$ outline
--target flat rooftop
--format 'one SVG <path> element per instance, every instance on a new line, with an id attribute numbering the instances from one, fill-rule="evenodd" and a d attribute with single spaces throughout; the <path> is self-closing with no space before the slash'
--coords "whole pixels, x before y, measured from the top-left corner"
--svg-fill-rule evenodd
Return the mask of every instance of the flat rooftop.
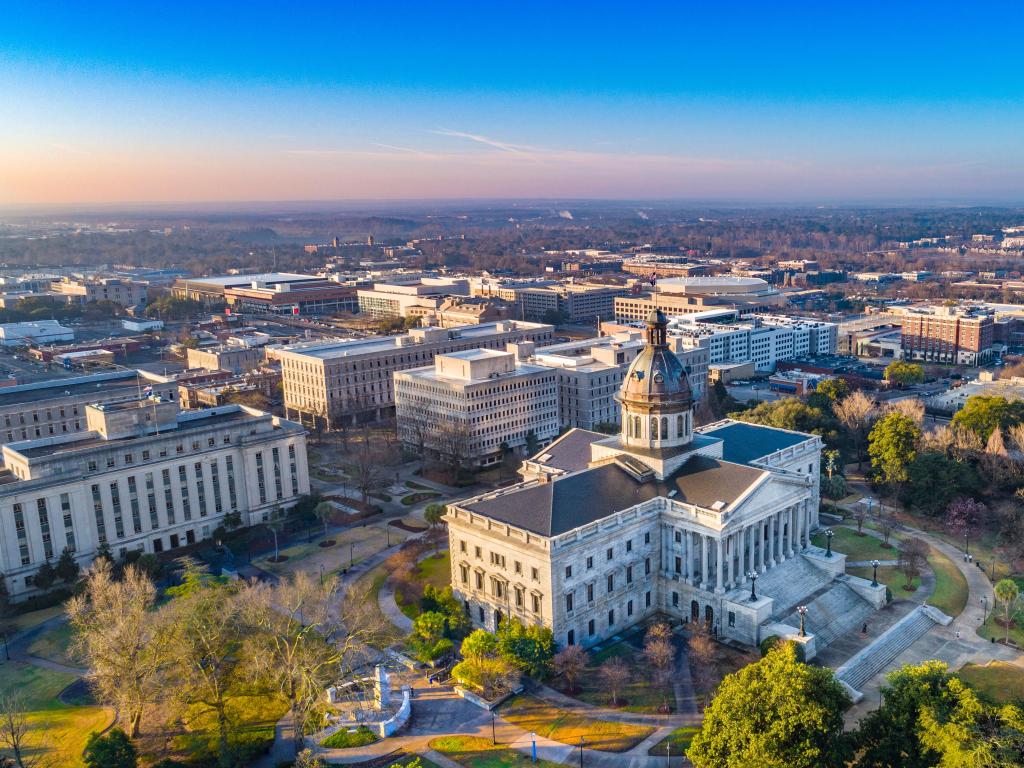
<path id="1" fill-rule="evenodd" d="M 254 281 L 262 283 L 283 283 L 310 280 L 323 280 L 323 278 L 312 275 L 294 273 L 272 272 L 270 273 L 260 273 L 192 278 L 180 278 L 178 282 L 200 285 L 227 287 L 231 286 L 248 285 Z"/>
<path id="2" fill-rule="evenodd" d="M 728 462 L 746 464 L 779 451 L 815 438 L 813 435 L 791 432 L 777 428 L 740 422 L 732 422 L 722 426 L 703 431 L 704 435 L 723 439 L 723 459 Z"/>
<path id="3" fill-rule="evenodd" d="M 153 383 L 150 379 L 139 376 L 137 372 L 126 371 L 94 376 L 57 379 L 5 388 L 0 388 L 0 408 L 16 405 L 33 403 L 50 399 L 94 393 L 106 397 L 124 392 L 138 392 L 139 382 L 143 388 Z"/>

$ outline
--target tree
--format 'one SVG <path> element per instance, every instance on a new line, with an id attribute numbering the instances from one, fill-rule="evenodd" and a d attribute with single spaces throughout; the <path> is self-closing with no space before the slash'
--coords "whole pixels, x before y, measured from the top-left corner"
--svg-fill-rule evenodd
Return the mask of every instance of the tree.
<path id="1" fill-rule="evenodd" d="M 908 417 L 920 428 L 924 424 L 925 410 L 924 404 L 918 397 L 899 400 L 891 403 L 886 407 L 886 412 L 898 412 Z"/>
<path id="2" fill-rule="evenodd" d="M 279 541 L 279 534 L 282 533 L 285 527 L 285 517 L 282 511 L 279 507 L 275 507 L 270 511 L 266 525 L 267 529 L 272 533 L 274 544 L 274 555 L 273 562 L 277 562 L 280 560 Z"/>
<path id="3" fill-rule="evenodd" d="M 181 584 L 166 591 L 173 599 L 166 609 L 173 635 L 171 646 L 170 689 L 184 710 L 213 714 L 218 736 L 220 764 L 225 767 L 232 764 L 231 737 L 233 726 L 228 707 L 229 691 L 239 677 L 242 644 L 246 634 L 240 613 L 239 583 L 212 576 L 203 564 L 183 558 L 183 578 Z"/>
<path id="4" fill-rule="evenodd" d="M 483 629 L 477 629 L 472 632 L 463 642 L 461 646 L 461 652 L 464 658 L 478 658 L 488 656 L 492 656 L 497 653 L 498 645 L 497 638 L 491 633 Z"/>
<path id="5" fill-rule="evenodd" d="M 385 487 L 387 483 L 382 467 L 384 457 L 379 450 L 370 447 L 368 441 L 364 440 L 354 452 L 354 456 L 349 466 L 349 473 L 356 489 L 360 491 L 363 503 L 369 504 L 370 494 Z"/>
<path id="6" fill-rule="evenodd" d="M 526 456 L 533 457 L 539 449 L 539 442 L 534 429 L 529 429 L 526 435 L 525 440 Z"/>
<path id="7" fill-rule="evenodd" d="M 156 590 L 151 580 L 132 565 L 127 566 L 121 579 L 115 582 L 109 560 L 97 558 L 86 575 L 83 592 L 67 602 L 67 613 L 75 635 L 71 649 L 89 668 L 86 676 L 100 700 L 113 705 L 118 711 L 132 737 L 138 736 L 145 705 L 158 701 L 165 689 L 164 670 L 172 647 L 168 628 L 161 615 L 154 612 Z"/>
<path id="8" fill-rule="evenodd" d="M 706 623 L 697 621 L 690 624 L 690 636 L 688 640 L 688 658 L 696 686 L 700 692 L 702 697 L 707 693 L 713 678 L 715 661 L 717 654 L 716 644 Z"/>
<path id="9" fill-rule="evenodd" d="M 869 455 L 878 480 L 893 485 L 907 480 L 907 467 L 916 457 L 916 445 L 920 435 L 920 430 L 910 418 L 898 412 L 890 411 L 876 422 L 869 435 Z"/>
<path id="10" fill-rule="evenodd" d="M 620 703 L 619 692 L 629 682 L 631 675 L 629 668 L 619 656 L 613 656 L 600 665 L 599 672 L 601 679 L 611 694 L 611 705 L 617 707 Z"/>
<path id="11" fill-rule="evenodd" d="M 670 636 L 666 631 L 667 627 L 660 622 L 652 626 L 647 634 L 643 651 L 643 657 L 653 671 L 653 675 L 663 693 L 663 706 L 667 711 L 668 705 L 668 686 L 675 664 L 675 649 L 671 641 Z"/>
<path id="12" fill-rule="evenodd" d="M 1008 401 L 1005 397 L 997 396 L 975 395 L 968 398 L 962 409 L 955 414 L 952 420 L 953 427 L 971 430 L 982 442 L 987 441 L 992 431 L 997 428 L 1006 430 L 1024 422 L 1024 402 L 1016 401 Z"/>
<path id="13" fill-rule="evenodd" d="M 560 676 L 565 680 L 567 692 L 572 693 L 578 690 L 577 684 L 590 661 L 590 655 L 579 645 L 568 645 L 552 657 L 552 669 L 555 674 Z"/>
<path id="14" fill-rule="evenodd" d="M 44 592 L 49 590 L 56 582 L 57 576 L 55 569 L 47 560 L 37 571 L 33 579 L 33 585 Z"/>
<path id="15" fill-rule="evenodd" d="M 1009 629 L 1011 625 L 1019 596 L 1019 589 L 1016 583 L 1009 578 L 998 581 L 994 588 L 994 594 L 995 598 L 1002 606 L 1004 614 L 1005 637 L 1005 641 L 1009 643 Z"/>
<path id="16" fill-rule="evenodd" d="M 323 527 L 323 532 L 325 539 L 328 535 L 328 526 L 332 519 L 335 511 L 334 507 L 330 502 L 324 501 L 316 505 L 314 509 L 314 514 L 321 523 Z"/>
<path id="17" fill-rule="evenodd" d="M 428 504 L 424 511 L 424 519 L 432 529 L 442 523 L 442 519 L 447 509 L 446 505 L 437 503 Z"/>
<path id="18" fill-rule="evenodd" d="M 944 511 L 957 496 L 974 493 L 978 490 L 979 481 L 971 463 L 952 458 L 943 453 L 931 451 L 917 453 L 914 459 L 907 467 L 907 481 L 899 488 L 899 498 L 905 505 L 930 515 L 937 515 Z"/>
<path id="19" fill-rule="evenodd" d="M 452 641 L 446 637 L 447 620 L 444 614 L 432 611 L 422 613 L 413 620 L 413 630 L 408 641 L 414 650 L 416 658 L 425 663 L 435 661 L 450 653 L 453 647 Z"/>
<path id="20" fill-rule="evenodd" d="M 0 745 L 4 746 L 12 758 L 12 765 L 18 768 L 34 768 L 41 764 L 41 757 L 31 739 L 32 728 L 28 720 L 23 692 L 15 690 L 0 696 Z"/>
<path id="21" fill-rule="evenodd" d="M 939 755 L 937 765 L 943 768 L 958 768 L 962 766 L 985 768 L 991 766 L 999 768 L 1024 765 L 1024 710 L 1013 704 L 997 707 L 985 704 L 969 686 L 957 677 L 951 677 L 946 684 L 946 691 L 940 700 L 922 708 L 918 725 L 921 744 Z"/>
<path id="22" fill-rule="evenodd" d="M 875 515 L 875 522 L 883 538 L 883 542 L 882 546 L 886 548 L 890 547 L 890 539 L 896 524 L 896 521 L 892 510 L 887 510 L 882 500 L 880 498 L 878 509 Z"/>
<path id="23" fill-rule="evenodd" d="M 830 669 L 809 666 L 798 661 L 792 643 L 783 643 L 759 660 L 725 677 L 709 707 L 705 710 L 703 724 L 687 751 L 687 756 L 696 768 L 737 768 L 755 765 L 765 768 L 841 768 L 851 756 L 849 743 L 843 732 L 843 713 L 851 702 Z"/>
<path id="24" fill-rule="evenodd" d="M 897 386 L 901 389 L 909 385 L 918 384 L 924 382 L 924 374 L 922 366 L 918 364 L 897 360 L 889 364 L 884 371 L 884 376 L 885 380 Z"/>
<path id="25" fill-rule="evenodd" d="M 428 443 L 436 453 L 439 460 L 448 470 L 453 483 L 458 480 L 459 475 L 470 461 L 471 430 L 468 425 L 458 419 L 441 422 L 432 428 L 428 437 Z"/>
<path id="26" fill-rule="evenodd" d="M 93 732 L 88 739 L 83 757 L 86 768 L 137 768 L 137 751 L 126 733 L 121 728 L 114 728 L 105 735 Z"/>
<path id="27" fill-rule="evenodd" d="M 809 432 L 823 436 L 833 432 L 833 423 L 829 416 L 820 409 L 809 405 L 796 398 L 789 397 L 769 402 L 764 402 L 749 410 L 730 414 L 730 417 L 751 423 L 797 431 Z"/>
<path id="28" fill-rule="evenodd" d="M 907 665 L 887 675 L 883 689 L 884 703 L 860 721 L 855 737 L 855 743 L 858 753 L 855 768 L 931 768 L 937 764 L 938 755 L 920 742 L 919 724 L 921 711 L 941 699 L 950 679 L 945 662 L 931 660 L 916 666 Z"/>
<path id="29" fill-rule="evenodd" d="M 826 379 L 819 382 L 815 390 L 816 393 L 824 396 L 830 403 L 835 404 L 847 397 L 849 393 L 849 386 L 845 380 L 839 377 Z"/>
<path id="30" fill-rule="evenodd" d="M 869 508 L 866 504 L 860 503 L 855 503 L 852 508 L 852 514 L 857 524 L 857 534 L 863 534 L 863 525 L 868 516 Z"/>
<path id="31" fill-rule="evenodd" d="M 296 755 L 296 759 L 294 764 L 294 768 L 324 768 L 324 765 L 318 756 L 310 749 L 306 748 L 301 751 Z M 413 763 L 407 763 L 404 768 L 412 768 Z M 400 765 L 396 764 L 400 768 L 404 767 Z M 420 759 L 416 758 L 417 762 Z"/>
<path id="32" fill-rule="evenodd" d="M 901 543 L 898 552 L 898 569 L 904 574 L 906 582 L 904 588 L 908 590 L 913 589 L 913 579 L 920 575 L 921 570 L 926 562 L 930 550 L 928 545 L 923 540 L 907 536 Z"/>
<path id="33" fill-rule="evenodd" d="M 1011 457 L 1003 439 L 1002 428 L 997 426 L 990 434 L 983 451 L 979 458 L 979 466 L 983 474 L 990 483 L 999 487 L 1005 487 L 1014 483 L 1020 478 L 1020 464 Z"/>
<path id="34" fill-rule="evenodd" d="M 75 558 L 73 552 L 65 546 L 55 567 L 55 575 L 67 585 L 73 584 L 79 578 L 80 568 Z"/>
<path id="35" fill-rule="evenodd" d="M 946 515 L 946 525 L 951 534 L 965 539 L 965 552 L 969 547 L 970 534 L 983 524 L 988 514 L 986 505 L 971 498 L 959 498 L 951 503 L 947 508 Z"/>
<path id="36" fill-rule="evenodd" d="M 498 648 L 499 655 L 519 669 L 536 678 L 543 678 L 548 671 L 550 663 L 554 655 L 554 642 L 551 629 L 540 625 L 525 625 L 515 617 L 502 622 L 497 632 Z"/>

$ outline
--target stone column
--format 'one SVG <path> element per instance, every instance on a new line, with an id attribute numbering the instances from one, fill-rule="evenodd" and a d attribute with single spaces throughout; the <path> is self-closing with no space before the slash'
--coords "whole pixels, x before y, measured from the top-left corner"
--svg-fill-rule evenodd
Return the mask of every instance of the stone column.
<path id="1" fill-rule="evenodd" d="M 724 592 L 724 577 L 723 572 L 724 562 L 724 543 L 721 537 L 716 540 L 716 581 L 715 592 Z"/>
<path id="2" fill-rule="evenodd" d="M 684 530 L 684 577 L 687 584 L 691 583 L 692 539 L 693 534 L 690 531 Z"/>
<path id="3" fill-rule="evenodd" d="M 787 557 L 791 558 L 794 556 L 795 538 L 796 519 L 795 508 L 791 507 L 787 510 L 788 522 L 788 527 L 787 550 L 786 548 Z"/>
<path id="4" fill-rule="evenodd" d="M 722 555 L 722 563 L 719 568 L 719 579 L 716 586 L 726 590 L 730 587 L 733 576 L 733 557 L 734 551 L 733 534 L 725 534 L 720 541 L 720 548 L 719 550 Z"/>
<path id="5" fill-rule="evenodd" d="M 710 585 L 710 554 L 707 536 L 703 534 L 699 534 L 701 541 L 701 588 L 708 589 Z"/>
<path id="6" fill-rule="evenodd" d="M 795 505 L 795 512 L 797 520 L 797 551 L 802 551 L 805 547 L 805 543 L 804 539 L 806 531 L 805 509 L 803 504 L 801 503 Z"/>
<path id="7" fill-rule="evenodd" d="M 777 512 L 772 514 L 769 522 L 770 526 L 770 538 L 772 565 L 777 565 L 782 561 L 781 548 L 779 545 L 779 513 Z"/>

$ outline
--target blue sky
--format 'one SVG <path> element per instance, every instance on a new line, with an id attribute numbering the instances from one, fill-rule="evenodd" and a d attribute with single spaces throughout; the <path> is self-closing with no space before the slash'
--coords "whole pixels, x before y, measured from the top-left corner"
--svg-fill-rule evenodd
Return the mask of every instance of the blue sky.
<path id="1" fill-rule="evenodd" d="M 442 197 L 654 197 L 808 202 L 919 199 L 989 202 L 1024 200 L 1024 51 L 1015 42 L 1024 14 L 1021 4 L 941 3 L 616 3 L 248 3 L 3 3 L 0 50 L 0 170 L 0 203 L 429 198 Z"/>

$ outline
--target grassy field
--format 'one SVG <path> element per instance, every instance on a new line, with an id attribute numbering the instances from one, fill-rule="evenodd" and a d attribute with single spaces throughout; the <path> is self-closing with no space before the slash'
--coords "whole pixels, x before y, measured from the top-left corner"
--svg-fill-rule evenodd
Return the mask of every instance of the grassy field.
<path id="1" fill-rule="evenodd" d="M 681 757 L 690 744 L 695 735 L 701 729 L 693 726 L 684 726 L 674 730 L 663 740 L 651 748 L 648 752 L 649 756 L 670 757 Z"/>
<path id="2" fill-rule="evenodd" d="M 898 540 L 894 534 L 890 540 L 891 548 L 884 548 L 880 539 L 868 534 L 859 535 L 855 529 L 838 526 L 832 529 L 835 535 L 832 540 L 832 548 L 836 551 L 847 555 L 847 561 L 860 561 L 877 559 L 881 560 L 895 559 Z M 812 542 L 817 546 L 825 548 L 827 544 L 823 531 L 812 536 Z"/>
<path id="3" fill-rule="evenodd" d="M 569 745 L 578 745 L 581 736 L 589 748 L 610 752 L 624 752 L 634 747 L 655 730 L 650 727 L 592 719 L 559 708 L 553 705 L 528 695 L 518 695 L 501 706 L 500 715 L 508 721 L 523 729 Z"/>
<path id="4" fill-rule="evenodd" d="M 350 589 L 348 594 L 355 596 L 359 599 L 366 598 L 369 602 L 372 611 L 377 614 L 374 623 L 384 627 L 388 627 L 392 630 L 387 633 L 383 643 L 390 644 L 401 640 L 401 633 L 380 610 L 377 597 L 386 580 L 389 572 L 385 562 L 359 577 Z"/>
<path id="5" fill-rule="evenodd" d="M 429 747 L 463 766 L 470 768 L 527 768 L 527 766 L 540 766 L 540 768 L 558 768 L 559 764 L 540 759 L 535 764 L 529 757 L 502 745 L 492 745 L 489 739 L 478 737 L 458 735 L 435 738 L 428 743 Z"/>
<path id="6" fill-rule="evenodd" d="M 628 643 L 621 642 L 610 646 L 598 653 L 592 655 L 591 662 L 579 683 L 581 690 L 574 696 L 582 701 L 601 706 L 610 706 L 610 693 L 600 677 L 598 670 L 601 664 L 609 658 L 615 656 L 623 659 L 628 665 L 632 674 L 630 681 L 619 693 L 620 698 L 626 700 L 623 711 L 653 713 L 665 702 L 665 695 L 655 685 L 641 656 L 641 652 Z M 669 690 L 668 698 L 669 704 L 674 704 L 673 694 Z"/>
<path id="7" fill-rule="evenodd" d="M 288 710 L 288 700 L 278 694 L 243 694 L 230 697 L 227 703 L 227 717 L 234 727 L 235 738 L 240 742 L 250 743 L 273 738 L 276 724 Z M 218 744 L 218 733 L 215 715 L 212 711 L 197 711 L 186 719 L 188 732 L 175 739 L 175 748 L 189 754 L 217 754 Z"/>
<path id="8" fill-rule="evenodd" d="M 331 748 L 350 748 L 364 746 L 371 744 L 379 740 L 378 736 L 364 726 L 363 725 L 351 732 L 345 728 L 342 728 L 328 736 L 320 742 L 320 746 Z"/>
<path id="9" fill-rule="evenodd" d="M 412 506 L 436 498 L 440 498 L 442 494 L 432 491 L 419 491 L 405 496 L 400 500 L 403 506 Z"/>
<path id="10" fill-rule="evenodd" d="M 935 589 L 928 602 L 948 615 L 955 617 L 959 615 L 965 607 L 969 596 L 969 590 L 966 578 L 955 563 L 936 549 L 932 548 L 929 557 L 929 562 L 935 575 Z"/>
<path id="11" fill-rule="evenodd" d="M 316 571 L 322 562 L 327 572 L 333 572 L 362 561 L 386 548 L 389 541 L 391 545 L 403 542 L 410 534 L 392 526 L 387 534 L 382 524 L 378 524 L 361 526 L 330 534 L 327 538 L 336 542 L 332 547 L 320 547 L 320 542 L 326 540 L 322 533 L 313 537 L 312 541 L 303 540 L 290 542 L 287 546 L 280 546 L 280 554 L 288 559 L 279 563 L 271 562 L 273 551 L 253 560 L 253 564 L 262 569 L 281 575 L 286 575 L 297 570 Z"/>
<path id="12" fill-rule="evenodd" d="M 985 665 L 967 664 L 956 674 L 971 686 L 981 696 L 992 703 L 1000 705 L 1024 700 L 1024 669 L 1016 665 L 998 661 L 992 661 Z"/>
<path id="13" fill-rule="evenodd" d="M 22 694 L 30 728 L 29 743 L 55 765 L 73 768 L 82 765 L 81 754 L 90 733 L 104 729 L 113 720 L 113 710 L 97 706 L 67 706 L 58 699 L 60 692 L 78 678 L 74 676 L 18 662 L 5 662 L 0 668 L 0 693 L 5 694 L 16 691 Z M 0 748 L 0 755 L 9 754 Z"/>
<path id="14" fill-rule="evenodd" d="M 48 620 L 64 613 L 64 609 L 63 605 L 57 605 L 4 619 L 3 624 L 8 627 L 12 633 L 22 632 L 31 629 Z"/>
<path id="15" fill-rule="evenodd" d="M 69 648 L 74 633 L 70 624 L 65 622 L 57 627 L 41 634 L 27 648 L 29 654 L 62 664 L 75 667 L 79 665 L 69 652 Z"/>
<path id="16" fill-rule="evenodd" d="M 420 600 L 425 586 L 429 584 L 440 589 L 449 585 L 451 576 L 449 552 L 447 550 L 432 555 L 417 563 L 413 570 L 414 581 L 409 586 L 409 592 L 398 589 L 395 594 L 396 602 L 403 614 L 412 619 L 416 618 L 420 613 Z"/>

